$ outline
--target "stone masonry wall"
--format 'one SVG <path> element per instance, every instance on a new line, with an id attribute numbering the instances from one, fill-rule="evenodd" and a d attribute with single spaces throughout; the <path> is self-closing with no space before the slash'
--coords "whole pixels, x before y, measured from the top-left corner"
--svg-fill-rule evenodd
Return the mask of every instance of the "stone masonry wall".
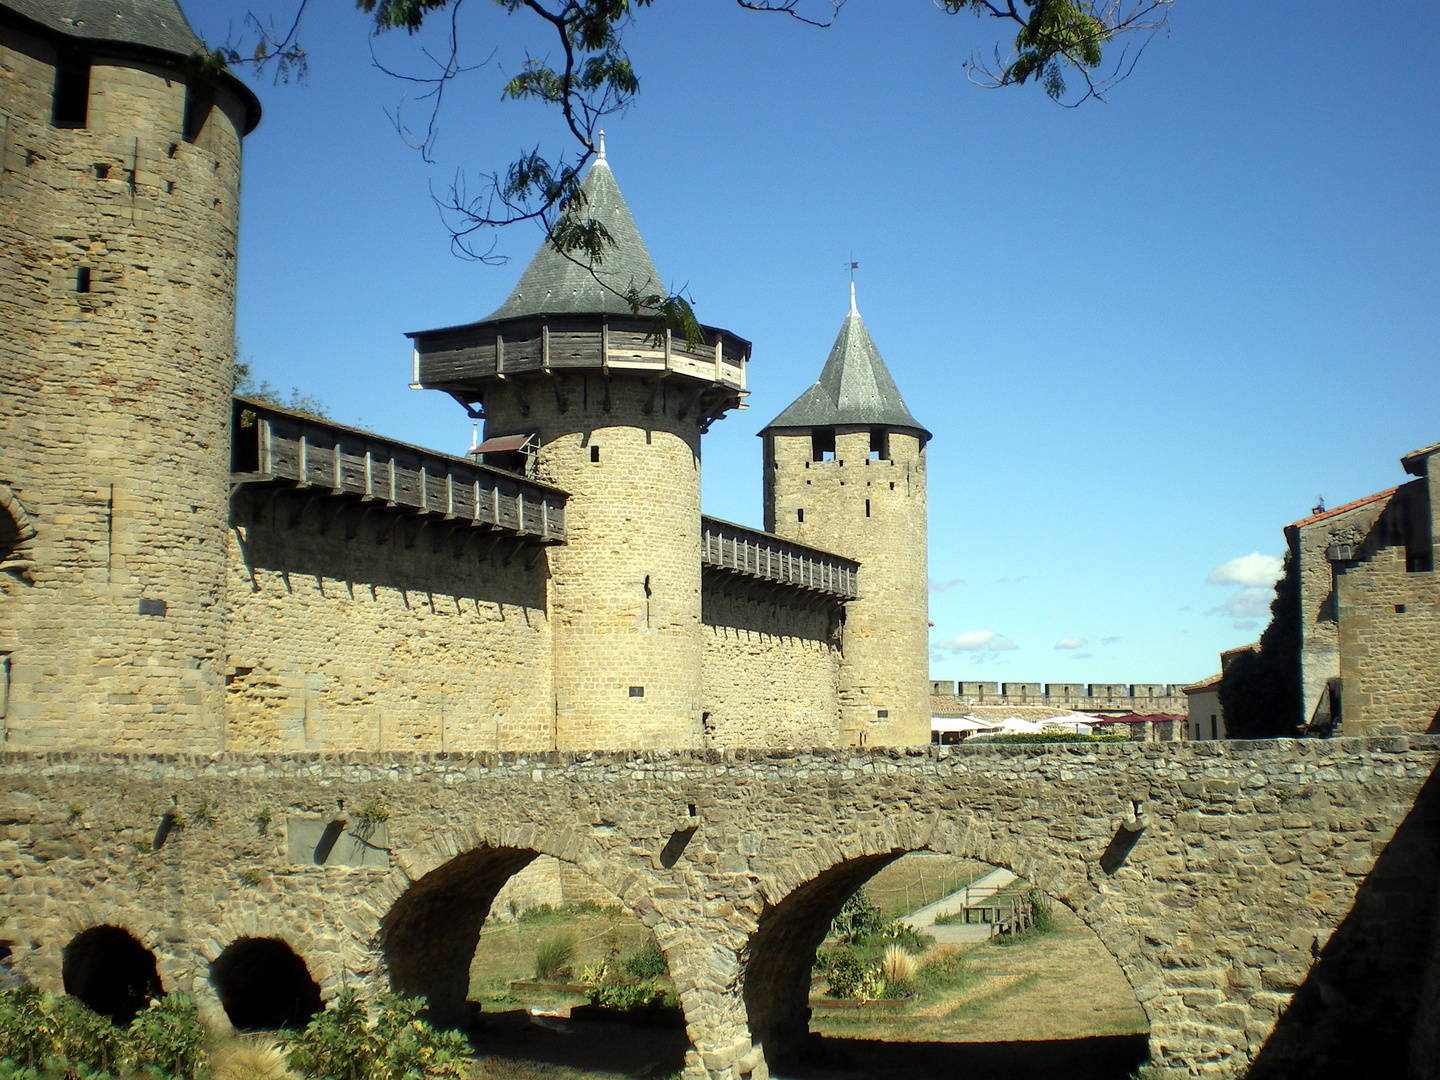
<path id="1" fill-rule="evenodd" d="M 6 28 L 0 32 L 0 395 L 0 484 L 9 487 L 36 529 L 18 572 L 0 572 L 0 654 L 9 654 L 10 685 L 3 725 L 9 748 L 220 748 L 222 723 L 223 553 L 242 111 L 223 89 L 196 142 L 182 139 L 185 88 L 180 71 L 94 57 L 85 128 L 56 128 L 50 124 L 55 52 L 49 43 Z"/>
<path id="2" fill-rule="evenodd" d="M 1340 651 L 1333 573 L 1326 555 L 1327 547 L 1337 543 L 1360 544 L 1370 532 L 1389 503 L 1389 497 L 1384 497 L 1347 511 L 1335 512 L 1286 532 L 1292 559 L 1299 559 L 1302 643 L 1301 666 L 1302 720 L 1309 722 L 1329 679 L 1340 675 Z"/>
<path id="3" fill-rule="evenodd" d="M 485 436 L 537 432 L 536 478 L 567 490 L 567 544 L 550 550 L 556 725 L 560 747 L 694 747 L 701 742 L 700 505 L 700 435 L 691 394 L 668 384 L 648 388 L 639 378 L 584 375 L 511 382 L 487 391 Z"/>
<path id="4" fill-rule="evenodd" d="M 889 433 L 889 458 L 871 459 L 869 428 L 837 428 L 834 460 L 813 462 L 811 434 L 771 434 L 766 437 L 765 485 L 766 529 L 783 537 L 859 560 L 858 599 L 847 604 L 842 643 L 840 694 L 842 738 L 851 745 L 916 745 L 929 741 L 928 602 L 925 454 L 920 440 L 911 434 Z"/>
<path id="5" fill-rule="evenodd" d="M 1405 1050 L 1423 979 L 1426 950 L 1413 936 L 1431 926 L 1440 874 L 1440 794 L 1433 790 L 1440 738 L 923 748 L 908 750 L 726 753 L 229 755 L 164 758 L 10 754 L 0 757 L 0 931 L 19 973 L 59 991 L 61 950 L 78 931 L 103 923 L 125 927 L 157 955 L 165 988 L 193 992 L 209 1018 L 224 1022 L 207 965 L 238 936 L 276 936 L 298 951 L 328 998 L 344 984 L 427 993 L 439 1016 L 460 1018 L 480 919 L 506 879 L 538 854 L 557 858 L 602 885 L 654 930 L 670 961 L 694 1046 L 687 1076 L 757 1080 L 805 1018 L 804 992 L 763 1002 L 764 1015 L 747 1014 L 744 985 L 781 985 L 812 962 L 805 948 L 858 881 L 904 851 L 933 850 L 1010 867 L 1077 912 L 1114 956 L 1149 1017 L 1153 1059 L 1167 1076 L 1233 1076 L 1255 1059 L 1255 1075 L 1313 1075 L 1319 1046 L 1330 1066 L 1385 1068 Z M 375 806 L 387 816 L 358 859 L 319 866 L 301 838 Z M 186 819 L 157 851 L 157 826 L 168 811 Z M 772 1040 L 765 1052 L 751 1044 L 752 1024 Z M 766 932 L 781 917 L 793 933 Z"/>
<path id="6" fill-rule="evenodd" d="M 1396 725 L 1411 733 L 1440 729 L 1440 578 L 1434 570 L 1407 573 L 1405 547 L 1384 547 L 1357 564 L 1348 565 L 1337 574 L 1342 712 L 1345 731 L 1362 735 L 1379 733 Z"/>
<path id="7" fill-rule="evenodd" d="M 768 746 L 825 747 L 840 744 L 837 689 L 839 661 L 837 616 L 829 605 L 800 610 L 783 598 L 768 602 L 732 592 L 707 581 L 703 594 L 704 631 L 703 684 L 706 746 L 713 749 Z"/>
<path id="8" fill-rule="evenodd" d="M 226 651 L 226 746 L 243 750 L 534 750 L 554 747 L 550 622 L 546 614 L 546 562 L 536 550 L 472 540 L 457 554 L 455 541 L 439 533 L 412 538 L 414 527 L 396 514 L 316 504 L 305 497 L 243 488 L 237 495 L 228 545 L 229 573 Z"/>

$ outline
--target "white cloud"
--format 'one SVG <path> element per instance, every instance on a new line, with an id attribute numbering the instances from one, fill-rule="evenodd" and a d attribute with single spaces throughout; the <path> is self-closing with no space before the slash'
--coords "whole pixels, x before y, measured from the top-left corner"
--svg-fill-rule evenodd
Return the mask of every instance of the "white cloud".
<path id="1" fill-rule="evenodd" d="M 1207 583 L 1223 585 L 1238 585 L 1250 588 L 1270 588 L 1280 576 L 1283 564 L 1280 558 L 1255 552 L 1231 559 L 1214 568 L 1206 578 Z"/>
<path id="2" fill-rule="evenodd" d="M 1061 650 L 1070 650 L 1083 648 L 1088 644 L 1088 640 L 1080 637 L 1066 637 L 1057 642 L 1054 647 Z"/>
<path id="3" fill-rule="evenodd" d="M 1273 587 L 1267 586 L 1241 589 L 1232 595 L 1221 605 L 1211 610 L 1206 614 L 1225 614 L 1234 619 L 1258 619 L 1268 616 L 1270 605 L 1274 595 Z"/>
<path id="4" fill-rule="evenodd" d="M 953 653 L 969 653 L 1010 651 L 1019 648 L 1015 643 L 991 630 L 980 630 L 962 633 L 952 638 L 935 642 L 932 647 L 937 650 Z"/>
<path id="5" fill-rule="evenodd" d="M 947 580 L 942 582 L 930 579 L 929 584 L 929 591 L 937 593 L 944 592 L 958 585 L 963 585 L 966 583 L 961 579 L 956 578 Z"/>

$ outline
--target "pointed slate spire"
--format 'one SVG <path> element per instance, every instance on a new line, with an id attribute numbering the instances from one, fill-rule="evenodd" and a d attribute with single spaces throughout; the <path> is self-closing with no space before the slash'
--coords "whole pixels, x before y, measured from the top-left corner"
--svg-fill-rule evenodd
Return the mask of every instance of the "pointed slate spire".
<path id="1" fill-rule="evenodd" d="M 548 240 L 544 241 L 505 303 L 484 321 L 545 314 L 570 313 L 632 315 L 631 308 L 623 297 L 633 285 L 642 295 L 666 292 L 656 269 L 604 155 L 602 135 L 601 150 L 580 186 L 588 200 L 585 213 L 603 224 L 615 242 L 592 274 L 582 253 L 570 259 L 555 250 Z"/>
<path id="2" fill-rule="evenodd" d="M 856 308 L 852 283 L 851 306 L 818 380 L 763 430 L 865 425 L 910 431 L 926 442 L 932 436 L 912 416 Z"/>

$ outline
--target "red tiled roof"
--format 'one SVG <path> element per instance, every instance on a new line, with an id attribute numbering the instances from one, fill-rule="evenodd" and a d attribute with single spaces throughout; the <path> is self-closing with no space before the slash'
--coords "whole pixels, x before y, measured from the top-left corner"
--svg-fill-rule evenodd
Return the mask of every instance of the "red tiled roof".
<path id="1" fill-rule="evenodd" d="M 1299 528 L 1361 507 L 1394 495 L 1399 487 L 1393 487 L 1386 490 L 1319 513 L 1297 521 L 1290 524 L 1287 528 Z"/>
<path id="2" fill-rule="evenodd" d="M 1217 673 L 1196 683 L 1188 685 L 1182 688 L 1182 692 L 1187 693 L 1195 692 L 1207 689 L 1219 684 L 1223 677 L 1223 673 Z M 1246 650 L 1255 646 L 1247 646 Z"/>

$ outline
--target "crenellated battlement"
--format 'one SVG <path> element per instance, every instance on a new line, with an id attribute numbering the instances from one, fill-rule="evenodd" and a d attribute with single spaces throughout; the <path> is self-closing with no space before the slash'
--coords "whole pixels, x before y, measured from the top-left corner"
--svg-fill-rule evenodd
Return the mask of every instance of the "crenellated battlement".
<path id="1" fill-rule="evenodd" d="M 1094 713 L 1187 713 L 1187 701 L 1180 684 L 1107 684 L 958 681 L 939 681 L 931 680 L 933 714 L 941 716 L 963 712 L 970 706 L 1042 707 Z"/>

